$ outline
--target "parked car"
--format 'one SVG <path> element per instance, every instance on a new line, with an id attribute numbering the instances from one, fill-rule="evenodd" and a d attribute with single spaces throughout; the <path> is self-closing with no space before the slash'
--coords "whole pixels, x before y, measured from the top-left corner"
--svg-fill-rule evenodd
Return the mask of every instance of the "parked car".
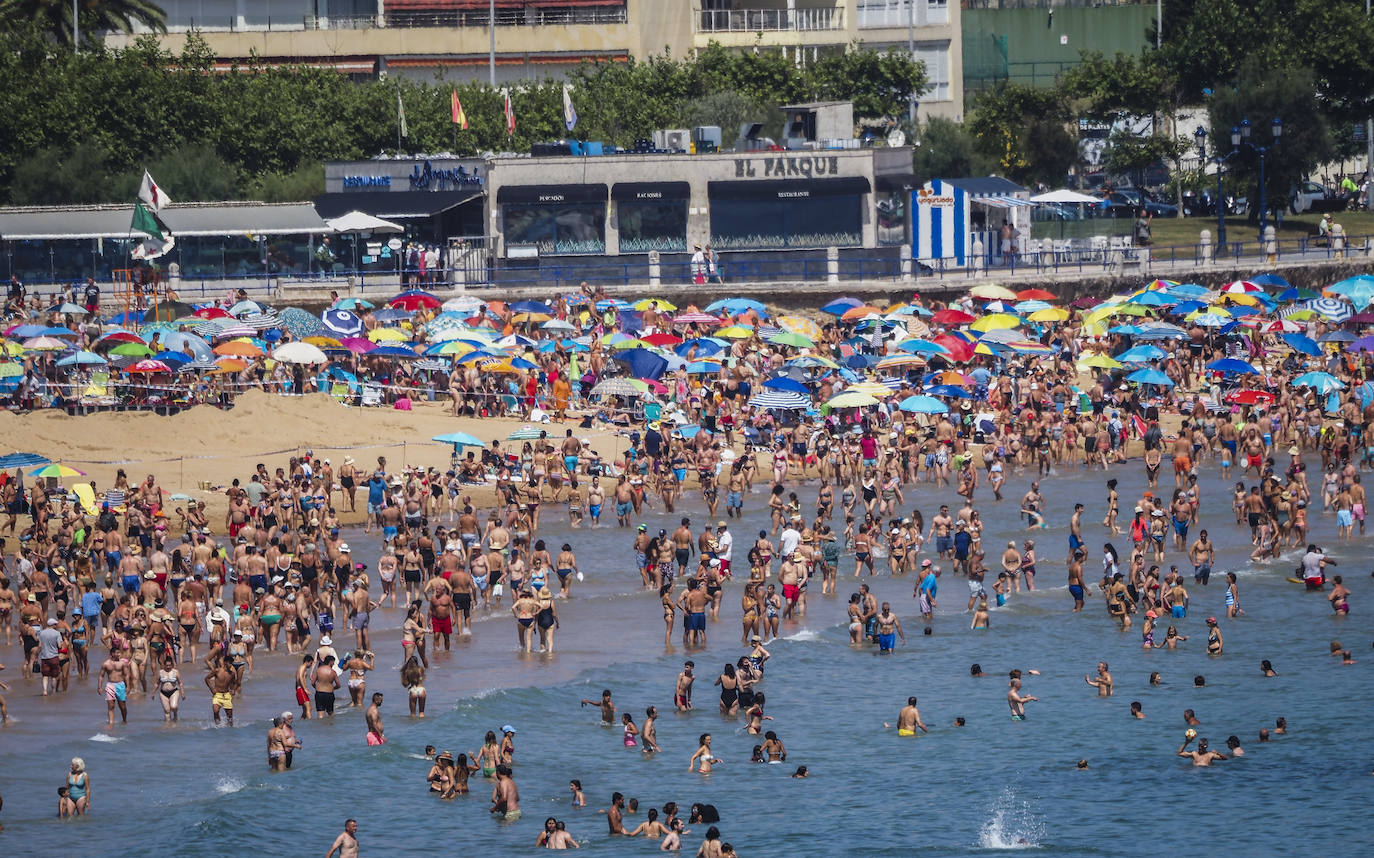
<path id="1" fill-rule="evenodd" d="M 1100 207 L 1109 217 L 1133 217 L 1141 208 L 1154 217 L 1176 217 L 1179 209 L 1175 205 L 1156 201 L 1136 189 L 1120 189 L 1111 192 L 1103 201 Z"/>
<path id="2" fill-rule="evenodd" d="M 1305 180 L 1298 183 L 1290 195 L 1290 211 L 1295 214 L 1313 211 L 1332 211 L 1323 201 L 1337 197 L 1333 190 L 1310 180 Z M 1345 200 L 1340 200 L 1342 208 Z"/>

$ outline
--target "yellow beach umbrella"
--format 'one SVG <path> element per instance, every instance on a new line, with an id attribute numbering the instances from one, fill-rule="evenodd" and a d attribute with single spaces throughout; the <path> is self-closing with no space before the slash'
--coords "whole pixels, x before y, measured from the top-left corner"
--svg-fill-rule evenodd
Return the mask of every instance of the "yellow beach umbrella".
<path id="1" fill-rule="evenodd" d="M 785 330 L 802 335 L 814 341 L 819 340 L 823 335 L 823 331 L 817 323 L 804 317 L 788 315 L 779 317 L 776 321 L 779 327 Z"/>
<path id="2" fill-rule="evenodd" d="M 374 342 L 401 342 L 406 341 L 410 338 L 397 328 L 378 328 L 369 333 L 368 338 Z"/>
<path id="3" fill-rule="evenodd" d="M 1048 308 L 1033 312 L 1028 317 L 1030 321 L 1039 322 L 1061 322 L 1066 321 L 1070 316 L 1070 311 L 1060 308 Z"/>
<path id="4" fill-rule="evenodd" d="M 1082 368 L 1115 369 L 1122 368 L 1122 364 L 1109 356 L 1099 353 L 1095 353 L 1082 358 L 1077 363 L 1077 367 Z"/>
<path id="5" fill-rule="evenodd" d="M 657 298 L 646 298 L 634 303 L 632 308 L 639 311 L 649 310 L 651 307 L 660 311 L 676 311 L 677 307 L 665 300 Z"/>
<path id="6" fill-rule="evenodd" d="M 849 392 L 860 393 L 880 399 L 890 396 L 893 392 L 883 384 L 873 381 L 865 381 L 850 385 L 845 392 Z"/>
<path id="7" fill-rule="evenodd" d="M 1022 320 L 1015 315 L 1004 313 L 994 313 L 979 318 L 969 326 L 971 330 L 982 332 L 1003 329 L 1010 329 L 1018 327 L 1022 324 Z"/>
<path id="8" fill-rule="evenodd" d="M 732 339 L 742 339 L 747 338 L 753 335 L 754 331 L 750 328 L 738 325 L 733 325 L 722 329 L 714 336 Z"/>
<path id="9" fill-rule="evenodd" d="M 320 348 L 343 348 L 342 343 L 337 339 L 326 336 L 312 336 L 304 339 L 304 342 L 314 345 Z"/>

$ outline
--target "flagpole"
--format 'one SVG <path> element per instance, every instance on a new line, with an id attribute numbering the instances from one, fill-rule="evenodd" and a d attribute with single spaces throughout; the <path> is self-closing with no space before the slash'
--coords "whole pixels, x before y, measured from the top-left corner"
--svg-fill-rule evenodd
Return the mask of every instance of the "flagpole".
<path id="1" fill-rule="evenodd" d="M 402 151 L 402 113 L 403 107 L 400 87 L 398 82 L 397 90 L 398 108 L 397 131 L 397 154 L 400 155 Z"/>

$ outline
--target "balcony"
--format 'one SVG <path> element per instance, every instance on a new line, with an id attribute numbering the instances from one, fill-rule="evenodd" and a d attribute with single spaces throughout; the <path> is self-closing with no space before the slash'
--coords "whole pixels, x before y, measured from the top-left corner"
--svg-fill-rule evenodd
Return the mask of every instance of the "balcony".
<path id="1" fill-rule="evenodd" d="M 906 28 L 911 24 L 917 27 L 928 26 L 941 26 L 949 23 L 948 0 L 858 0 L 857 15 L 857 25 L 859 29 Z"/>
<path id="2" fill-rule="evenodd" d="M 395 28 L 488 28 L 491 20 L 486 6 L 471 8 L 462 5 L 452 8 L 434 8 L 445 4 L 395 2 L 387 0 L 385 14 L 350 17 L 309 16 L 305 20 L 305 30 L 358 30 L 382 27 Z M 531 3 L 522 8 L 497 8 L 495 14 L 496 27 L 603 25 L 624 24 L 628 22 L 626 4 L 607 4 L 583 6 L 553 6 Z"/>
<path id="3" fill-rule="evenodd" d="M 697 33 L 805 32 L 844 30 L 843 8 L 818 8 L 814 9 L 754 9 L 698 10 Z"/>

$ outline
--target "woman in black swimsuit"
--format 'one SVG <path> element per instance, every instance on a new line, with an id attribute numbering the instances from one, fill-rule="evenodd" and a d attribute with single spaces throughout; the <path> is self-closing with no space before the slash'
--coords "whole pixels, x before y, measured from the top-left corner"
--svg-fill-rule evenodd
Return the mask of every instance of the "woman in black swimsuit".
<path id="1" fill-rule="evenodd" d="M 713 684 L 721 686 L 720 707 L 722 714 L 729 716 L 733 716 L 737 714 L 739 706 L 739 700 L 738 683 L 734 664 L 726 663 L 722 673 Z"/>

